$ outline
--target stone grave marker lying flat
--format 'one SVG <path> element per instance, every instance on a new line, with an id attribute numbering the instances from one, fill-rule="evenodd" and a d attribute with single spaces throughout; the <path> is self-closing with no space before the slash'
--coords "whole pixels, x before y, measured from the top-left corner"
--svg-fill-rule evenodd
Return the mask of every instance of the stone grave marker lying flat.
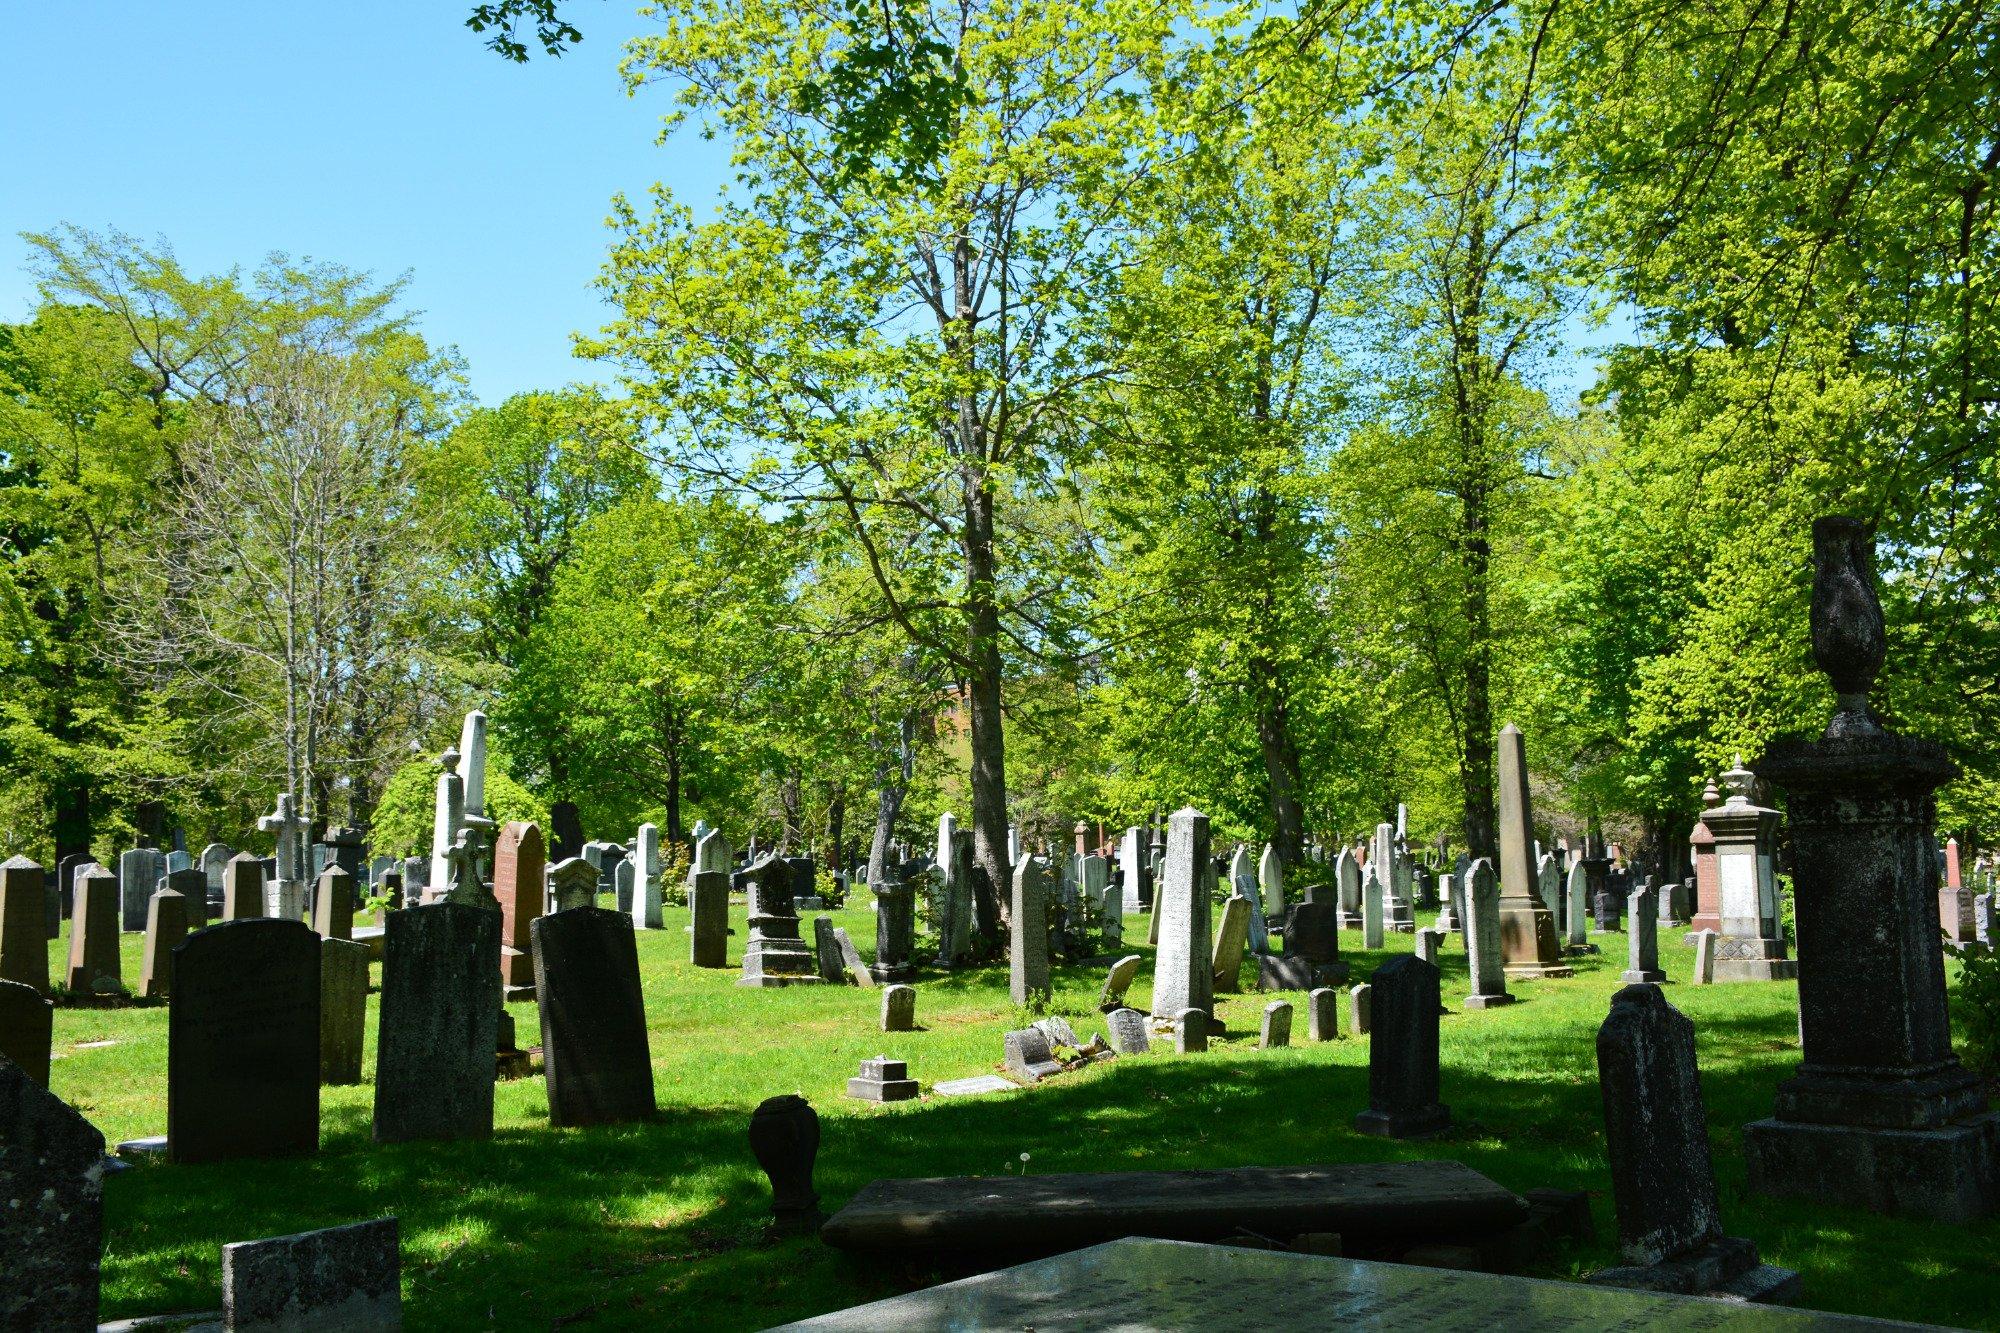
<path id="1" fill-rule="evenodd" d="M 1919 1326 L 1825 1313 L 1559 1282 L 1168 1240 L 1131 1237 L 792 1324 L 783 1328 L 871 1333 L 884 1329 L 1003 1328 L 1065 1329 L 1296 1328 L 1502 1330 L 1631 1330 L 1740 1329 L 1760 1333 L 1843 1333 Z"/>
<path id="2" fill-rule="evenodd" d="M 1349 1253 L 1369 1253 L 1480 1238 L 1522 1224 L 1530 1212 L 1525 1200 L 1473 1170 L 1452 1160 L 1147 1172 L 881 1180 L 866 1185 L 822 1230 L 825 1242 L 849 1251 L 960 1250 L 1050 1254 L 1134 1235 L 1201 1241 L 1223 1240 L 1243 1231 L 1281 1240 L 1306 1232 L 1339 1232 Z"/>
<path id="3" fill-rule="evenodd" d="M 941 1081 L 932 1085 L 932 1093 L 946 1098 L 1015 1091 L 1020 1085 L 997 1075 L 982 1075 L 962 1079 Z"/>

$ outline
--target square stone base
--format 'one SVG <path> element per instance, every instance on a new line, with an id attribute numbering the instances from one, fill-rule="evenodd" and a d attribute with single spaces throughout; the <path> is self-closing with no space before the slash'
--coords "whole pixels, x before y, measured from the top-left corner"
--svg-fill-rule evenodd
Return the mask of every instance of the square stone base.
<path id="1" fill-rule="evenodd" d="M 880 1102 L 891 1102 L 913 1099 L 919 1095 L 919 1083 L 913 1079 L 879 1080 L 857 1077 L 848 1079 L 846 1095 L 851 1098 Z"/>
<path id="2" fill-rule="evenodd" d="M 801 985 L 824 984 L 824 979 L 815 973 L 798 975 L 776 975 L 765 973 L 754 975 L 748 975 L 738 978 L 736 985 L 741 986 L 764 988 L 773 988 L 791 985 Z"/>
<path id="3" fill-rule="evenodd" d="M 1547 978 L 1554 979 L 1574 976 L 1574 969 L 1567 965 L 1559 963 L 1542 964 L 1538 963 L 1517 963 L 1503 965 L 1503 975 L 1510 979 L 1523 978 Z"/>
<path id="4" fill-rule="evenodd" d="M 1444 1104 L 1434 1104 L 1412 1112 L 1384 1112 L 1369 1108 L 1357 1114 L 1353 1123 L 1357 1132 L 1382 1137 L 1399 1139 L 1430 1136 L 1448 1129 L 1451 1123 L 1449 1109 Z"/>
<path id="5" fill-rule="evenodd" d="M 1884 1213 L 1958 1223 L 1971 1222 L 2000 1210 L 2000 1113 L 1991 1112 L 1934 1130 L 1868 1128 L 1765 1119 L 1743 1127 L 1750 1191 L 1780 1197 L 1803 1198 Z"/>
<path id="6" fill-rule="evenodd" d="M 1652 1265 L 1614 1267 L 1591 1274 L 1585 1280 L 1592 1284 L 1711 1297 L 1742 1302 L 1790 1304 L 1799 1298 L 1801 1286 L 1797 1272 L 1761 1263 L 1755 1246 L 1743 1238 L 1725 1237 Z"/>
<path id="7" fill-rule="evenodd" d="M 1626 970 L 1621 975 L 1621 983 L 1625 985 L 1644 984 L 1664 984 L 1668 979 L 1662 970 Z"/>
<path id="8" fill-rule="evenodd" d="M 1717 959 L 1714 963 L 1714 981 L 1718 983 L 1745 981 L 1767 981 L 1796 979 L 1799 970 L 1796 960 L 1780 959 Z"/>
<path id="9" fill-rule="evenodd" d="M 1465 1002 L 1465 1008 L 1469 1011 L 1477 1011 L 1501 1006 L 1515 1002 L 1516 997 L 1508 992 L 1495 995 L 1469 995 Z"/>

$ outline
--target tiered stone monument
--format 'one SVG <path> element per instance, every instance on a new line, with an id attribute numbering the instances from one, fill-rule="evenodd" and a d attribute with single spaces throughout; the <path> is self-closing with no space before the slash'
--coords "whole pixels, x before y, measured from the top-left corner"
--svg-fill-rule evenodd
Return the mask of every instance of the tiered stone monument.
<path id="1" fill-rule="evenodd" d="M 785 859 L 768 854 L 744 872 L 748 885 L 748 914 L 749 936 L 738 985 L 762 987 L 819 983 L 814 952 L 800 939 L 800 922 L 794 905 L 791 868 Z"/>
<path id="2" fill-rule="evenodd" d="M 2000 1209 L 2000 1125 L 1978 1081 L 1953 1054 L 1935 899 L 1934 792 L 1958 773 L 1940 745 L 1887 733 L 1870 714 L 1866 698 L 1887 651 L 1869 528 L 1852 518 L 1822 518 L 1813 525 L 1812 652 L 1836 690 L 1837 710 L 1822 739 L 1774 742 L 1758 769 L 1787 795 L 1794 853 L 1802 1061 L 1798 1074 L 1779 1086 L 1774 1116 L 1745 1126 L 1744 1141 L 1753 1191 L 1959 1222 Z"/>
<path id="3" fill-rule="evenodd" d="M 1711 832 L 1718 892 L 1718 934 L 1715 957 L 1715 978 L 1717 982 L 1787 979 L 1797 976 L 1797 964 L 1788 958 L 1782 927 L 1775 863 L 1780 816 L 1777 811 L 1757 806 L 1750 799 L 1754 776 L 1739 760 L 1721 779 L 1728 799 L 1704 811 L 1699 822 Z"/>

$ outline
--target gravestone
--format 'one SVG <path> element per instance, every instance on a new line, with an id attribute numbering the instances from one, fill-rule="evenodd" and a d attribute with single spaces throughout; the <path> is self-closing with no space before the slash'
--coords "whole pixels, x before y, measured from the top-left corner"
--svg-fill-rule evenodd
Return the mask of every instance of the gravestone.
<path id="1" fill-rule="evenodd" d="M 690 960 L 695 967 L 724 968 L 728 966 L 727 951 L 729 892 L 729 873 L 725 870 L 696 870 L 691 873 L 689 892 L 692 921 Z"/>
<path id="2" fill-rule="evenodd" d="M 743 973 L 736 985 L 764 987 L 818 983 L 821 979 L 815 970 L 813 953 L 799 937 L 800 926 L 793 900 L 792 870 L 784 859 L 769 854 L 747 870 L 749 937 L 743 962 Z"/>
<path id="3" fill-rule="evenodd" d="M 1209 1024 L 1208 1017 L 1203 1011 L 1196 1009 L 1187 1009 L 1176 1020 L 1174 1026 L 1176 1054 L 1202 1053 L 1208 1049 Z"/>
<path id="4" fill-rule="evenodd" d="M 845 974 L 844 981 L 865 988 L 873 988 L 876 984 L 872 972 L 862 959 L 857 947 L 843 927 L 836 926 L 833 930 L 833 942 Z"/>
<path id="5" fill-rule="evenodd" d="M 1667 978 L 1658 966 L 1657 945 L 1658 918 L 1655 906 L 1655 892 L 1648 881 L 1642 881 L 1640 887 L 1632 892 L 1628 900 L 1630 931 L 1628 939 L 1628 966 L 1621 979 L 1627 985 L 1664 982 Z"/>
<path id="6" fill-rule="evenodd" d="M 633 863 L 630 911 L 636 929 L 659 929 L 662 925 L 662 869 L 658 828 L 649 822 L 639 825 L 633 847 Z"/>
<path id="7" fill-rule="evenodd" d="M 558 1127 L 649 1120 L 656 1114 L 654 1083 L 639 976 L 635 932 L 630 916 L 589 906 L 541 917 L 533 924 L 535 969 L 551 1124 Z"/>
<path id="8" fill-rule="evenodd" d="M 1108 1040 L 1114 1051 L 1121 1055 L 1147 1054 L 1150 1049 L 1150 1025 L 1146 1015 L 1130 1008 L 1120 1008 L 1107 1016 Z"/>
<path id="9" fill-rule="evenodd" d="M 1308 996 L 1308 1034 L 1311 1041 L 1320 1042 L 1339 1039 L 1339 1002 L 1340 994 L 1336 989 L 1323 987 L 1312 990 Z"/>
<path id="10" fill-rule="evenodd" d="M 104 1137 L 95 1127 L 18 1065 L 0 1059 L 0 1208 L 6 1218 L 0 1237 L 0 1328 L 17 1331 L 97 1329 L 103 1236 Z M 115 893 L 117 879 L 107 875 Z"/>
<path id="11" fill-rule="evenodd" d="M 137 847 L 120 854 L 118 872 L 121 901 L 121 931 L 136 933 L 144 930 L 149 899 L 166 870 L 164 853 L 152 847 Z"/>
<path id="12" fill-rule="evenodd" d="M 352 1085 L 362 1082 L 366 1005 L 369 982 L 370 949 L 366 943 L 336 938 L 321 938 L 319 1055 L 321 1083 L 333 1085 Z"/>
<path id="13" fill-rule="evenodd" d="M 835 934 L 835 926 L 830 917 L 818 916 L 812 920 L 815 939 L 814 953 L 819 979 L 829 984 L 844 985 L 849 983 L 844 961 Z"/>
<path id="14" fill-rule="evenodd" d="M 1046 863 L 1041 857 L 1022 857 L 1013 870 L 1009 932 L 1009 995 L 1016 1006 L 1046 1002 L 1051 993 L 1049 968 Z"/>
<path id="15" fill-rule="evenodd" d="M 197 864 L 203 873 L 209 902 L 219 907 L 224 897 L 224 869 L 235 854 L 234 849 L 222 843 L 210 843 L 202 849 Z"/>
<path id="16" fill-rule="evenodd" d="M 915 1030 L 916 987 L 904 984 L 891 984 L 883 988 L 881 1010 L 881 1030 L 885 1032 L 906 1032 Z"/>
<path id="17" fill-rule="evenodd" d="M 1146 875 L 1144 833 L 1139 827 L 1129 827 L 1123 836 L 1118 860 L 1122 891 L 1122 912 L 1131 915 L 1145 910 L 1151 903 L 1150 885 Z"/>
<path id="18" fill-rule="evenodd" d="M 167 1159 L 180 1164 L 282 1156 L 317 1151 L 319 1131 L 320 940 L 303 921 L 256 919 L 223 922 L 186 937 L 173 954 L 174 987 L 169 1013 Z"/>
<path id="19" fill-rule="evenodd" d="M 188 935 L 188 900 L 185 895 L 163 887 L 154 893 L 149 903 L 138 994 L 141 998 L 157 1000 L 169 998 L 173 988 L 173 952 Z M 199 876 L 196 870 L 176 873 Z"/>
<path id="20" fill-rule="evenodd" d="M 653 1119 L 655 1110 L 651 1052 L 646 1043 L 646 1004 L 638 979 L 638 939 L 629 916 L 593 906 L 539 918 L 534 925 L 534 977 L 542 1011 L 542 1063 L 548 1087 L 548 1124 L 553 1125 L 598 1125 Z"/>
<path id="21" fill-rule="evenodd" d="M 376 1063 L 373 1129 L 376 1143 L 489 1138 L 493 1127 L 493 1094 L 502 1004 L 499 985 L 500 913 L 491 909 L 448 900 L 391 914 L 385 927 Z"/>
<path id="22" fill-rule="evenodd" d="M 1438 1133 L 1450 1125 L 1449 1109 L 1439 1102 L 1439 1044 L 1440 977 L 1438 969 L 1410 955 L 1391 958 L 1374 972 L 1371 983 L 1373 1006 L 1369 1072 L 1370 1105 L 1355 1117 L 1356 1131 L 1391 1138 L 1405 1138 Z"/>
<path id="23" fill-rule="evenodd" d="M 1080 857 L 1077 863 L 1077 876 L 1087 910 L 1092 913 L 1106 951 L 1114 951 L 1122 947 L 1122 892 L 1112 883 L 1109 863 L 1103 856 L 1093 854 Z"/>
<path id="24" fill-rule="evenodd" d="M 1240 970 L 1249 937 L 1250 909 L 1251 900 L 1240 895 L 1233 895 L 1224 901 L 1213 954 L 1213 993 L 1232 994 L 1241 992 Z"/>
<path id="25" fill-rule="evenodd" d="M 1284 941 L 1286 954 L 1295 956 L 1313 964 L 1330 964 L 1338 961 L 1339 955 L 1337 907 L 1329 901 L 1301 902 L 1294 907 Z"/>
<path id="26" fill-rule="evenodd" d="M 1100 994 L 1099 1007 L 1101 1012 L 1109 1013 L 1124 1007 L 1124 997 L 1142 961 L 1142 955 L 1129 955 L 1120 958 L 1111 965 Z"/>
<path id="27" fill-rule="evenodd" d="M 1320 968 L 1304 957 L 1288 954 L 1260 956 L 1256 960 L 1259 991 L 1308 991 L 1321 981 Z"/>
<path id="28" fill-rule="evenodd" d="M 918 1082 L 908 1077 L 906 1062 L 879 1056 L 861 1062 L 859 1076 L 847 1080 L 847 1097 L 877 1102 L 890 1102 L 914 1099 L 919 1095 Z"/>
<path id="29" fill-rule="evenodd" d="M 1531 802 L 1524 739 L 1518 727 L 1509 722 L 1499 733 L 1497 751 L 1499 786 L 1499 863 L 1496 869 L 1501 888 L 1498 906 L 1501 947 L 1507 977 L 1568 977 L 1573 971 L 1562 963 L 1553 917 L 1538 894 Z"/>
<path id="30" fill-rule="evenodd" d="M 1362 870 L 1352 848 L 1343 847 L 1335 866 L 1335 884 L 1338 895 L 1337 908 L 1339 929 L 1364 929 L 1362 897 Z"/>
<path id="31" fill-rule="evenodd" d="M 551 911 L 562 911 L 582 907 L 594 907 L 601 888 L 601 879 L 597 870 L 581 858 L 570 858 L 556 864 L 550 872 Z"/>
<path id="32" fill-rule="evenodd" d="M 940 838 L 949 833 L 949 846 L 939 866 L 942 882 L 941 898 L 942 912 L 938 927 L 940 946 L 938 961 L 940 966 L 951 967 L 966 959 L 970 951 L 975 911 L 975 871 L 972 833 L 948 825 L 949 814 L 940 818 Z"/>
<path id="33" fill-rule="evenodd" d="M 1291 1003 L 1284 1001 L 1274 1001 L 1267 1004 L 1263 1011 L 1260 1030 L 1259 1049 L 1271 1049 L 1289 1046 L 1293 1010 Z"/>
<path id="34" fill-rule="evenodd" d="M 399 1222 L 394 1216 L 282 1237 L 225 1244 L 221 1252 L 224 1329 L 267 1333 L 303 1333 L 307 1330 L 387 1330 L 401 1328 Z"/>
<path id="35" fill-rule="evenodd" d="M 187 931 L 191 932 L 203 928 L 208 922 L 206 907 L 206 877 L 198 867 L 188 867 L 170 871 L 163 879 L 161 887 L 181 895 L 184 901 L 183 910 Z"/>
<path id="36" fill-rule="evenodd" d="M 502 917 L 500 967 L 504 1000 L 525 1000 L 534 997 L 531 922 L 542 914 L 547 863 L 541 831 L 532 821 L 508 821 L 495 841 L 493 868 L 494 894 L 500 905 Z"/>
<path id="37" fill-rule="evenodd" d="M 1694 932 L 1695 943 L 1694 984 L 1713 984 L 1715 980 L 1716 946 L 1719 932 L 1707 929 Z"/>
<path id="38" fill-rule="evenodd" d="M 1384 948 L 1384 898 L 1387 892 L 1387 886 L 1381 876 L 1377 863 L 1372 859 L 1363 869 L 1361 891 L 1363 946 L 1369 950 Z"/>
<path id="39" fill-rule="evenodd" d="M 1478 858 L 1467 873 L 1466 906 L 1468 920 L 1466 936 L 1471 987 L 1465 1006 L 1470 1012 L 1510 1004 L 1514 998 L 1506 989 L 1498 889 L 1490 860 Z"/>
<path id="40" fill-rule="evenodd" d="M 73 918 L 75 884 L 76 876 L 84 866 L 96 863 L 85 853 L 72 853 L 59 860 L 56 876 L 59 914 L 61 922 L 68 922 Z M 52 934 L 50 938 L 57 938 Z"/>
<path id="41" fill-rule="evenodd" d="M 335 863 L 326 866 L 316 879 L 312 917 L 314 931 L 324 939 L 352 940 L 353 936 L 353 919 L 356 883 L 356 877 L 345 867 Z"/>
<path id="42" fill-rule="evenodd" d="M 0 1056 L 12 1061 L 38 1086 L 47 1087 L 51 1060 L 53 1005 L 38 991 L 28 984 L 0 979 Z M 6 1196 L 0 1196 L 0 1209 L 5 1207 Z M 6 1141 L 4 1134 L 0 1134 L 0 1144 Z"/>
<path id="43" fill-rule="evenodd" d="M 1630 1266 L 1592 1274 L 1591 1282 L 1697 1294 L 1710 1293 L 1763 1301 L 1797 1295 L 1798 1274 L 1759 1264 L 1754 1243 L 1723 1236 L 1692 1022 L 1669 1004 L 1655 985 L 1634 985 L 1618 992 L 1596 1039 L 1605 1132 L 1621 1251 Z"/>
<path id="44" fill-rule="evenodd" d="M 18 982 L 46 995 L 51 990 L 48 968 L 47 894 L 42 866 L 18 854 L 0 864 L 0 980 Z"/>
<path id="45" fill-rule="evenodd" d="M 1351 987 L 1348 992 L 1349 1006 L 1349 1025 L 1357 1036 L 1369 1034 L 1371 1029 L 1371 988 L 1366 982 Z"/>
<path id="46" fill-rule="evenodd" d="M 1286 906 L 1284 890 L 1284 867 L 1275 845 L 1267 843 L 1259 860 L 1257 876 L 1263 911 L 1267 921 L 1282 921 Z"/>
<path id="47" fill-rule="evenodd" d="M 636 872 L 635 863 L 628 859 L 612 863 L 610 871 L 613 887 L 612 891 L 616 909 L 628 915 L 632 914 L 635 894 Z"/>
<path id="48" fill-rule="evenodd" d="M 1583 862 L 1579 860 L 1568 869 L 1565 886 L 1566 920 L 1567 931 L 1565 943 L 1571 951 L 1588 948 L 1587 935 L 1589 923 L 1589 875 Z"/>
<path id="49" fill-rule="evenodd" d="M 1160 941 L 1155 963 L 1152 1011 L 1155 1016 L 1171 1020 L 1187 1007 L 1213 1011 L 1213 963 L 1210 947 L 1210 830 L 1208 817 L 1191 808 L 1184 808 L 1170 817 L 1167 861 L 1154 912 L 1159 921 Z"/>
<path id="50" fill-rule="evenodd" d="M 1031 1027 L 1007 1032 L 1004 1037 L 1004 1068 L 1009 1075 L 1029 1083 L 1036 1083 L 1047 1077 L 1063 1072 L 1064 1066 L 1055 1059 L 1048 1036 L 1038 1028 Z"/>
<path id="51" fill-rule="evenodd" d="M 78 875 L 72 918 L 67 981 L 68 990 L 81 995 L 118 993 L 123 990 L 119 942 L 121 899 L 118 878 L 100 866 L 93 864 L 85 866 Z"/>
<path id="52" fill-rule="evenodd" d="M 1443 930 L 1432 928 L 1420 928 L 1415 931 L 1414 951 L 1416 956 L 1435 966 L 1441 966 L 1439 959 L 1445 934 Z"/>
<path id="53" fill-rule="evenodd" d="M 229 921 L 263 918 L 266 914 L 265 867 L 261 860 L 246 853 L 241 853 L 232 858 L 225 866 L 222 920 Z"/>

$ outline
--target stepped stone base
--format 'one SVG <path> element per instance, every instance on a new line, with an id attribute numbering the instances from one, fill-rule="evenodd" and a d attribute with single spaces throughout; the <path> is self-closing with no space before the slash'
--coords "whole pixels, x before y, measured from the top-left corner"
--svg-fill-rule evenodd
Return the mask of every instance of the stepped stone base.
<path id="1" fill-rule="evenodd" d="M 1751 1192 L 1779 1197 L 1802 1198 L 1891 1214 L 1958 1223 L 1970 1222 L 2000 1211 L 2000 1113 L 1989 1112 L 1965 1121 L 1930 1129 L 1872 1128 L 1765 1119 L 1743 1127 Z"/>

